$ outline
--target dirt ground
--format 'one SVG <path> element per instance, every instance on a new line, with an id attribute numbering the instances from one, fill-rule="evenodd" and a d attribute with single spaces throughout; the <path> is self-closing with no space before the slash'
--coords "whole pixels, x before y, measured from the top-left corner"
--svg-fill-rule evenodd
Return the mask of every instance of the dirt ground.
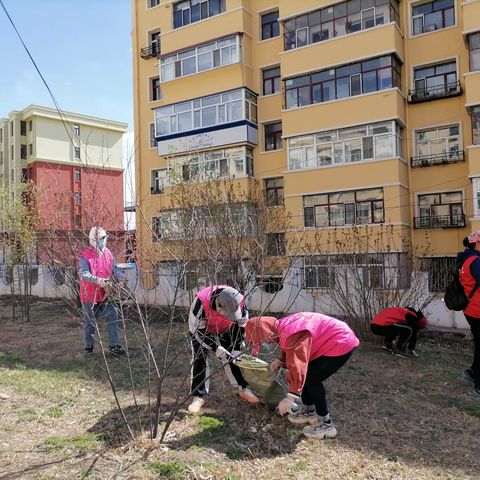
<path id="1" fill-rule="evenodd" d="M 480 401 L 470 396 L 471 386 L 459 377 L 471 361 L 473 344 L 457 335 L 425 332 L 420 338 L 417 347 L 419 358 L 409 360 L 390 355 L 377 346 L 363 343 L 344 368 L 326 382 L 332 419 L 339 433 L 335 440 L 321 442 L 304 438 L 300 429 L 283 418 L 275 417 L 260 431 L 257 426 L 270 414 L 265 407 L 248 405 L 236 395 L 221 372 L 214 379 L 211 393 L 200 415 L 191 416 L 181 409 L 163 443 L 148 441 L 149 426 L 147 413 L 149 379 L 154 380 L 144 356 L 145 349 L 140 326 L 132 320 L 125 324 L 133 375 L 130 379 L 127 359 L 109 359 L 108 364 L 118 389 L 119 399 L 138 438 L 130 441 L 112 395 L 99 347 L 92 358 L 84 358 L 81 325 L 60 304 L 36 303 L 31 322 L 12 322 L 10 307 L 0 306 L 0 479 L 180 479 L 215 480 L 286 479 L 371 480 L 480 479 Z M 188 392 L 189 349 L 185 323 L 176 323 L 172 344 L 178 358 L 170 367 L 164 394 L 163 420 L 177 392 Z M 155 354 L 161 353 L 166 337 L 166 326 L 156 322 L 151 328 Z M 137 416 L 131 389 L 131 380 L 135 384 L 140 408 Z M 138 434 L 138 418 L 146 431 Z"/>

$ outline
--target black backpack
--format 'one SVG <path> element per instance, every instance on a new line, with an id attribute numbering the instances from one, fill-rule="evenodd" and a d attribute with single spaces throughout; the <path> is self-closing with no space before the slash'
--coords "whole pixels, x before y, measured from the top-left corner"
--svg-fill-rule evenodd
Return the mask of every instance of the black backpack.
<path id="1" fill-rule="evenodd" d="M 455 271 L 453 274 L 453 279 L 447 286 L 445 291 L 444 300 L 446 306 L 449 310 L 458 311 L 463 311 L 468 305 L 470 300 L 477 290 L 479 286 L 477 283 L 468 296 L 465 293 L 464 288 L 460 281 L 459 272 Z"/>

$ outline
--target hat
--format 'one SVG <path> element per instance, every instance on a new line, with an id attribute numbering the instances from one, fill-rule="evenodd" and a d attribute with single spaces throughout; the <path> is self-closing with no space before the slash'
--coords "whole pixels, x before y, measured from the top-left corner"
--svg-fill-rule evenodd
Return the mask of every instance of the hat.
<path id="1" fill-rule="evenodd" d="M 101 227 L 94 227 L 90 230 L 89 235 L 89 240 L 90 244 L 94 249 L 99 250 L 98 240 L 99 240 L 107 236 L 107 232 Z"/>
<path id="2" fill-rule="evenodd" d="M 226 318 L 232 321 L 239 321 L 242 317 L 241 304 L 244 297 L 235 289 L 231 287 L 226 287 L 219 293 L 216 300 L 219 302 L 223 310 L 223 312 Z"/>
<path id="3" fill-rule="evenodd" d="M 480 231 L 474 231 L 476 232 L 472 232 L 468 237 L 469 244 L 470 243 L 475 243 L 480 242 Z"/>
<path id="4" fill-rule="evenodd" d="M 277 320 L 275 317 L 267 316 L 262 316 L 260 317 L 254 317 L 248 321 L 245 327 L 246 341 L 255 345 L 253 352 L 254 355 L 257 355 L 259 350 L 259 346 L 262 342 L 273 343 L 278 343 L 278 332 L 276 328 Z"/>

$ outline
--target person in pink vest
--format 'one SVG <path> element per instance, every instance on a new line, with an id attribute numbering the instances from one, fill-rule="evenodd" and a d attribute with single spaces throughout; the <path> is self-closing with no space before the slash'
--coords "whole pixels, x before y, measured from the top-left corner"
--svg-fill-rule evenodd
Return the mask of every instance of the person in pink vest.
<path id="1" fill-rule="evenodd" d="M 301 312 L 279 319 L 267 316 L 252 318 L 246 325 L 246 341 L 258 345 L 264 342 L 278 344 L 282 351 L 281 358 L 270 365 L 273 371 L 284 365 L 288 370 L 287 379 L 290 385 L 288 395 L 278 404 L 277 411 L 281 416 L 289 412 L 288 420 L 296 424 L 311 424 L 303 429 L 304 436 L 320 439 L 336 437 L 337 431 L 329 416 L 326 393 L 323 382 L 341 368 L 348 360 L 359 343 L 358 338 L 345 322 L 319 313 Z M 295 411 L 295 403 L 301 397 L 304 409 Z"/>
<path id="2" fill-rule="evenodd" d="M 198 413 L 204 404 L 204 397 L 209 391 L 209 379 L 210 371 L 208 361 L 208 353 L 214 353 L 222 361 L 225 372 L 232 386 L 238 389 L 240 397 L 251 403 L 258 403 L 259 399 L 252 393 L 239 368 L 232 361 L 234 357 L 240 354 L 244 346 L 245 333 L 244 328 L 249 318 L 244 302 L 244 297 L 234 288 L 224 285 L 216 285 L 200 290 L 192 304 L 189 313 L 189 329 L 193 354 L 191 374 L 191 392 L 194 398 L 188 408 L 189 413 Z"/>
<path id="3" fill-rule="evenodd" d="M 111 276 L 120 279 L 126 278 L 122 271 L 116 266 L 112 252 L 106 247 L 107 237 L 106 231 L 100 227 L 94 227 L 90 230 L 89 237 L 90 247 L 83 251 L 79 258 L 80 280 L 80 295 L 82 306 L 83 325 L 85 334 L 85 354 L 89 356 L 93 355 L 94 341 L 96 330 L 96 323 L 101 319 L 105 319 L 109 343 L 109 353 L 116 355 L 125 354 L 125 350 L 121 347 L 118 333 L 117 312 L 114 306 L 105 300 L 105 288 L 109 286 Z"/>
<path id="4" fill-rule="evenodd" d="M 470 393 L 475 397 L 480 398 L 480 290 L 478 287 L 480 284 L 480 231 L 475 231 L 463 240 L 463 245 L 467 248 L 462 252 L 458 252 L 456 260 L 456 267 L 460 272 L 460 281 L 467 297 L 473 292 L 468 304 L 464 311 L 465 317 L 470 326 L 474 341 L 474 355 L 473 362 L 470 367 L 466 369 L 462 375 L 464 380 L 474 383 L 474 390 Z"/>

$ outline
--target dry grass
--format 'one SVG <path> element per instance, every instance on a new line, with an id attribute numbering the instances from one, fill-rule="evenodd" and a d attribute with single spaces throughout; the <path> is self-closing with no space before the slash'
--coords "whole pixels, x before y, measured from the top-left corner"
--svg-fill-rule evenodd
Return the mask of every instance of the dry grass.
<path id="1" fill-rule="evenodd" d="M 223 375 L 217 377 L 202 416 L 194 417 L 180 411 L 164 444 L 149 442 L 147 433 L 130 443 L 106 381 L 100 354 L 84 359 L 81 327 L 57 304 L 36 304 L 31 324 L 10 322 L 8 308 L 0 308 L 0 393 L 7 393 L 11 399 L 0 401 L 0 479 L 154 479 L 158 478 L 212 480 L 286 479 L 371 480 L 480 479 L 480 402 L 468 395 L 471 386 L 460 379 L 460 374 L 471 358 L 471 344 L 452 335 L 432 334 L 419 341 L 420 358 L 410 361 L 389 355 L 376 346 L 362 345 L 347 365 L 327 383 L 331 404 L 331 414 L 339 432 L 337 439 L 329 442 L 308 441 L 286 419 L 274 418 L 262 431 L 257 431 L 258 424 L 268 413 L 264 407 L 247 405 L 234 394 Z M 140 334 L 134 322 L 128 322 L 128 333 L 136 382 L 140 392 L 139 402 L 145 407 L 148 370 L 143 359 Z M 188 351 L 184 325 L 178 324 L 173 342 L 181 357 L 172 367 L 166 388 L 171 398 L 179 388 L 188 369 Z M 120 397 L 129 418 L 135 418 L 125 360 L 112 360 L 110 364 L 119 388 Z M 153 329 L 161 350 L 164 328 L 158 323 Z M 140 413 L 148 431 L 147 408 Z"/>

